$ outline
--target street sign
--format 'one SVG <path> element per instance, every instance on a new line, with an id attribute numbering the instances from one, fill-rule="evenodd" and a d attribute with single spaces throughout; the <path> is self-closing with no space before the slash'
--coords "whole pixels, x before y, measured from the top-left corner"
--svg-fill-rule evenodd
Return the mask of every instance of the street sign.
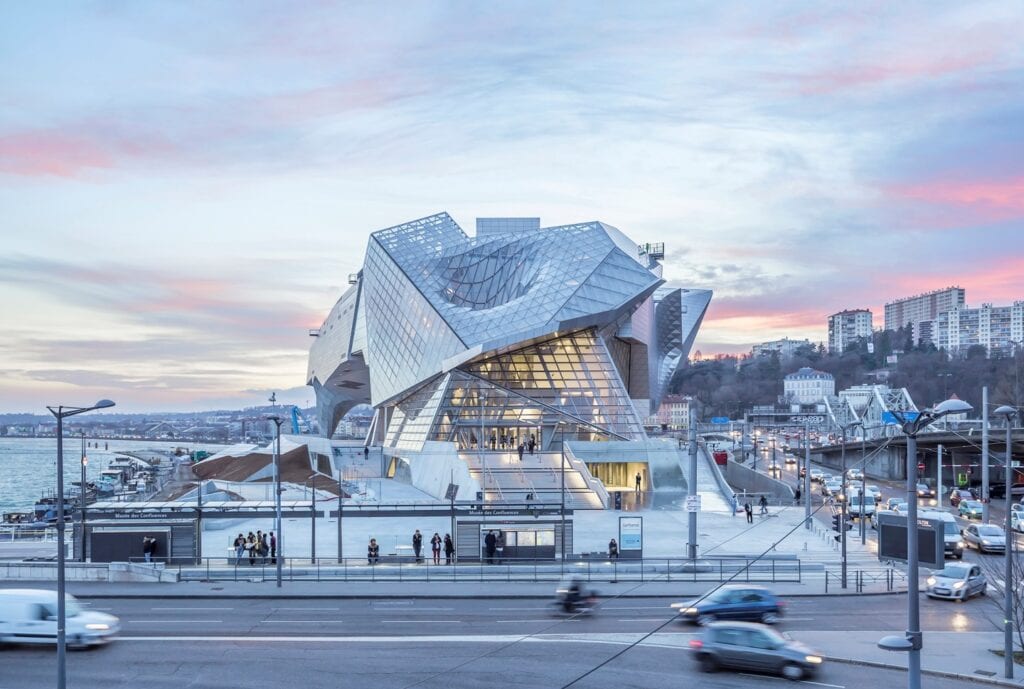
<path id="1" fill-rule="evenodd" d="M 726 425 L 730 423 L 730 419 L 727 417 L 716 416 L 711 418 L 711 423 L 717 425 Z"/>
<path id="2" fill-rule="evenodd" d="M 698 494 L 694 494 L 686 496 L 685 503 L 685 512 L 701 512 L 701 496 Z"/>
<path id="3" fill-rule="evenodd" d="M 878 559 L 884 561 L 907 562 L 907 515 L 880 511 L 876 516 L 879 542 Z M 943 569 L 945 560 L 944 526 L 942 521 L 925 517 L 918 517 L 918 559 L 921 566 L 933 569 Z"/>
<path id="4" fill-rule="evenodd" d="M 451 501 L 455 500 L 459 489 L 459 485 L 455 484 L 449 483 L 445 495 L 445 500 Z"/>
<path id="5" fill-rule="evenodd" d="M 902 423 L 893 412 L 886 411 L 881 413 L 881 420 L 883 424 L 890 425 L 902 425 Z M 907 411 L 900 411 L 899 413 L 906 422 L 911 422 L 916 420 L 920 413 L 916 411 L 905 410 Z"/>

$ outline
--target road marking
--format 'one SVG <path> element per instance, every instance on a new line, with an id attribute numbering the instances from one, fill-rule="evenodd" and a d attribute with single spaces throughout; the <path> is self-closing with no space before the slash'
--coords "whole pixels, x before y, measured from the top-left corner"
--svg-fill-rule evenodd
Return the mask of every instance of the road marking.
<path id="1" fill-rule="evenodd" d="M 665 621 L 670 618 L 662 617 L 657 618 L 645 618 L 625 619 L 621 619 L 615 620 L 621 622 L 661 622 Z"/>
<path id="2" fill-rule="evenodd" d="M 320 607 L 312 608 L 314 607 L 275 607 L 271 610 L 284 611 L 301 611 L 308 612 L 331 611 L 340 611 L 340 608 L 336 607 L 328 607 L 324 608 Z"/>
<path id="3" fill-rule="evenodd" d="M 493 607 L 487 609 L 493 611 L 529 611 L 546 610 L 550 606 L 543 606 L 539 607 Z"/>
<path id="4" fill-rule="evenodd" d="M 259 621 L 259 624 L 314 624 L 337 623 L 342 623 L 342 620 L 291 620 L 269 619 Z"/>
<path id="5" fill-rule="evenodd" d="M 426 621 L 422 619 L 414 619 L 410 620 L 406 619 L 383 619 L 378 621 L 381 623 L 405 623 L 420 624 Z M 463 623 L 463 620 L 425 620 L 431 623 Z"/>
<path id="6" fill-rule="evenodd" d="M 839 685 L 824 683 L 808 680 L 800 680 L 800 684 L 805 684 L 826 687 L 833 689 L 845 689 L 845 685 Z M 769 675 L 756 675 L 744 673 L 738 673 L 739 675 L 753 678 L 762 679 L 762 678 L 785 682 L 789 682 L 790 681 L 780 677 L 773 677 Z"/>
<path id="7" fill-rule="evenodd" d="M 159 611 L 175 611 L 179 610 L 192 611 L 212 611 L 232 610 L 235 608 L 229 607 L 153 607 L 150 610 Z"/>
<path id="8" fill-rule="evenodd" d="M 378 606 L 396 606 L 394 605 L 410 606 L 414 604 L 414 601 L 410 600 L 403 601 L 374 601 L 371 605 Z"/>
<path id="9" fill-rule="evenodd" d="M 215 623 L 222 623 L 222 620 L 207 619 L 193 620 L 183 620 L 179 619 L 163 620 L 155 620 L 148 619 L 144 620 L 124 620 L 125 622 L 135 624 L 145 624 L 186 623 L 192 624 Z"/>
<path id="10" fill-rule="evenodd" d="M 787 621 L 812 621 L 818 618 L 810 617 L 796 617 L 784 616 L 779 619 L 784 622 Z M 848 614 L 847 612 L 843 614 Z"/>
<path id="11" fill-rule="evenodd" d="M 602 606 L 602 610 L 610 611 L 613 610 L 642 610 L 651 609 L 666 610 L 671 609 L 671 605 L 661 605 L 657 606 L 618 606 L 610 607 Z"/>

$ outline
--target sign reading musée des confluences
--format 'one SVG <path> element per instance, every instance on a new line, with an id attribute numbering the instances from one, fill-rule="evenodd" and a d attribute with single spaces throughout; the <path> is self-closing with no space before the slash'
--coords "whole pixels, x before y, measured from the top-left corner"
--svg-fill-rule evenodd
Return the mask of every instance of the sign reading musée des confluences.
<path id="1" fill-rule="evenodd" d="M 619 517 L 619 550 L 642 550 L 643 544 L 643 518 L 638 516 L 635 517 Z"/>

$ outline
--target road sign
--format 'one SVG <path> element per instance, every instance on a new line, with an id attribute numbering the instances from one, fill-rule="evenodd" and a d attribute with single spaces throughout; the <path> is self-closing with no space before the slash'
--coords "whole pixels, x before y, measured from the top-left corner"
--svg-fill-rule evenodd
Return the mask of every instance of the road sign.
<path id="1" fill-rule="evenodd" d="M 902 423 L 893 412 L 886 411 L 881 413 L 881 422 L 888 425 L 902 425 Z M 905 410 L 898 413 L 903 417 L 904 421 L 909 422 L 915 421 L 919 415 L 919 412 L 915 411 Z"/>
<path id="2" fill-rule="evenodd" d="M 885 512 L 881 512 L 876 515 L 879 543 L 878 554 L 879 560 L 907 562 L 907 515 Z M 918 517 L 918 559 L 921 566 L 933 569 L 944 569 L 945 554 L 944 531 L 944 523 L 936 519 Z"/>
<path id="3" fill-rule="evenodd" d="M 716 416 L 711 418 L 711 423 L 717 425 L 726 425 L 730 423 L 730 419 L 727 417 Z"/>
<path id="4" fill-rule="evenodd" d="M 446 491 L 445 500 L 451 501 L 455 500 L 459 489 L 459 485 L 455 484 L 449 483 Z"/>
<path id="5" fill-rule="evenodd" d="M 692 495 L 688 495 L 685 500 L 685 512 L 701 512 L 701 497 L 698 493 Z"/>

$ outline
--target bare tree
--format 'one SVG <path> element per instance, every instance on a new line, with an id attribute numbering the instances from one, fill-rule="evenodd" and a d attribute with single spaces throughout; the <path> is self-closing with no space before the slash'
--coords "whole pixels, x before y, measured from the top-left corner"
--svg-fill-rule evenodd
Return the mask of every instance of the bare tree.
<path id="1" fill-rule="evenodd" d="M 1020 649 L 1024 649 L 1024 559 L 1019 552 L 1014 552 L 1011 556 L 1011 601 L 1012 609 L 1010 619 L 1016 638 L 1016 644 Z M 1001 617 L 1004 613 L 1004 599 L 1006 582 L 1004 581 L 1005 561 L 1003 557 L 981 557 L 979 564 L 989 584 L 988 599 L 998 610 Z"/>

